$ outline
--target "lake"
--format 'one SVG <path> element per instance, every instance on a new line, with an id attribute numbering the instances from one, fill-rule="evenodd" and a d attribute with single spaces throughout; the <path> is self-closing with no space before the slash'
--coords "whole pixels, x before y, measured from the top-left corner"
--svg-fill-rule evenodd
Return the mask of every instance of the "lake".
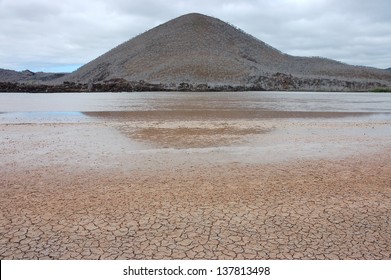
<path id="1" fill-rule="evenodd" d="M 391 95 L 387 93 L 355 93 L 283 92 L 204 92 L 200 93 L 188 92 L 149 92 L 133 93 L 65 93 L 43 94 L 5 93 L 0 94 L 0 112 L 49 112 L 62 111 L 75 112 L 130 111 L 157 110 L 173 110 L 177 109 L 192 110 L 237 110 L 241 109 L 250 110 L 283 111 L 324 112 L 365 112 L 376 113 L 391 112 Z"/>
<path id="2" fill-rule="evenodd" d="M 206 92 L 200 93 L 178 92 L 144 92 L 140 93 L 70 93 L 36 94 L 10 93 L 0 94 L 0 125 L 21 125 L 47 138 L 53 125 L 67 125 L 57 128 L 62 130 L 79 129 L 84 133 L 88 130 L 104 147 L 102 152 L 110 148 L 103 143 L 108 143 L 112 146 L 126 144 L 125 150 L 132 153 L 170 153 L 167 157 L 180 158 L 182 151 L 191 152 L 193 161 L 199 155 L 202 162 L 207 154 L 212 155 L 214 161 L 230 162 L 235 161 L 242 162 L 277 161 L 301 158 L 318 158 L 344 156 L 357 153 L 363 150 L 372 151 L 388 146 L 391 140 L 391 95 L 387 93 L 313 93 L 291 92 Z M 69 136 L 74 140 L 91 142 L 90 136 L 84 138 L 80 137 L 81 133 L 73 131 Z M 101 135 L 113 135 L 106 139 Z M 35 124 L 40 127 L 26 127 Z"/>
<path id="3" fill-rule="evenodd" d="M 0 115 L 0 123 L 17 122 L 62 122 L 89 121 L 91 117 L 102 117 L 120 120 L 133 119 L 194 119 L 253 119 L 276 118 L 329 118 L 353 116 L 364 116 L 368 118 L 391 119 L 391 95 L 387 93 L 357 93 L 261 92 L 204 92 L 200 93 L 178 92 L 148 92 L 136 93 L 65 93 L 43 94 L 5 93 L 0 94 L 0 112 L 5 114 Z"/>

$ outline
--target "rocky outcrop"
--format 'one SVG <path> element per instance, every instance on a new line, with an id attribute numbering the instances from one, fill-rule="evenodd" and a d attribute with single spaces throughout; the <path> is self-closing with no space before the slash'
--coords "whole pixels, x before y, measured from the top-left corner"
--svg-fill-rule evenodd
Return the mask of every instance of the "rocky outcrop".
<path id="1" fill-rule="evenodd" d="M 312 78 L 304 79 L 281 73 L 277 73 L 269 77 L 265 76 L 251 77 L 247 83 L 242 85 L 218 85 L 183 83 L 175 84 L 176 83 L 167 84 L 160 83 L 158 84 L 149 83 L 144 81 L 133 82 L 129 82 L 123 79 L 114 79 L 99 83 L 90 83 L 86 84 L 70 82 L 65 82 L 53 85 L 43 84 L 0 82 L 0 92 L 23 92 L 40 93 L 63 92 L 134 92 L 157 91 L 187 91 L 192 92 L 215 91 L 289 91 L 370 91 L 387 92 L 391 90 L 385 84 L 377 82 L 361 82 L 343 81 L 335 79 L 314 79 Z"/>
<path id="2" fill-rule="evenodd" d="M 387 88 L 387 83 L 385 83 L 374 81 L 360 81 L 344 80 L 333 78 L 301 78 L 281 73 L 277 73 L 269 77 L 262 76 L 256 77 L 252 77 L 250 80 L 254 87 L 258 88 L 262 88 L 265 90 L 288 91 L 357 91 L 359 92 L 364 91 L 372 91 L 381 88 Z"/>
<path id="3" fill-rule="evenodd" d="M 174 84 L 153 84 L 142 81 L 136 82 L 129 82 L 122 80 L 111 80 L 103 83 L 92 83 L 86 84 L 69 82 L 65 82 L 62 84 L 51 85 L 45 84 L 39 84 L 0 82 L 0 92 L 48 93 L 61 92 L 123 92 L 168 91 L 192 91 L 196 92 L 205 91 L 237 91 L 260 90 L 264 90 L 264 89 L 255 87 L 235 86 L 223 85 L 210 87 L 206 84 L 190 84 L 186 83 Z"/>

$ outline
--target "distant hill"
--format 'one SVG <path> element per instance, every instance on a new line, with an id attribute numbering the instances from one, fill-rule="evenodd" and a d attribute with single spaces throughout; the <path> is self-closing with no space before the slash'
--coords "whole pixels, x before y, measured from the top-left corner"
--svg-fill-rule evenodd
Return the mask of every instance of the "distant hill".
<path id="1" fill-rule="evenodd" d="M 36 90 L 114 91 L 165 90 L 293 90 L 360 91 L 391 87 L 391 71 L 367 67 L 353 66 L 325 58 L 315 57 L 297 57 L 286 54 L 233 26 L 218 19 L 200 14 L 192 13 L 173 19 L 146 32 L 116 47 L 73 72 L 56 79 L 52 74 L 47 76 L 30 72 L 4 73 L 0 75 L 11 77 L 15 81 L 36 81 L 57 86 L 57 88 L 40 88 Z M 8 84 L 3 90 L 11 90 Z M 58 85 L 64 85 L 63 89 Z"/>
<path id="2" fill-rule="evenodd" d="M 34 83 L 40 83 L 54 80 L 64 76 L 66 74 L 64 73 L 49 73 L 39 72 L 35 73 L 29 70 L 19 71 L 8 70 L 4 69 L 0 69 L 0 82 L 7 82 L 16 83 L 16 82 L 20 83 L 25 82 Z"/>

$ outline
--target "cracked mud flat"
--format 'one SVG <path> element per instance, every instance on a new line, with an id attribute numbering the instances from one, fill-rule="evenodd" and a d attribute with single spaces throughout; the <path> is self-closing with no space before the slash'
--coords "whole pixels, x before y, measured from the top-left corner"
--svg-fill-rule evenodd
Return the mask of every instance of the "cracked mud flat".
<path id="1" fill-rule="evenodd" d="M 391 259 L 391 121 L 327 120 L 211 120 L 207 121 L 177 120 L 120 121 L 96 118 L 82 123 L 0 123 L 0 259 Z"/>

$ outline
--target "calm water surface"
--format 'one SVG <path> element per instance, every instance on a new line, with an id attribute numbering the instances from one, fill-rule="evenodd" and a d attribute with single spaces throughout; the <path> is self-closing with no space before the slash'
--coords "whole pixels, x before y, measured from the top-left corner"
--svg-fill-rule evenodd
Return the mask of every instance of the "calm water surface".
<path id="1" fill-rule="evenodd" d="M 41 118 L 47 119 L 49 115 L 52 120 L 71 120 L 81 118 L 85 115 L 78 112 L 130 112 L 177 111 L 188 112 L 207 111 L 232 112 L 240 110 L 244 112 L 266 112 L 270 111 L 287 112 L 310 112 L 371 113 L 389 119 L 391 111 L 391 94 L 387 93 L 319 93 L 277 92 L 236 92 L 232 93 L 214 92 L 195 93 L 175 92 L 145 92 L 141 93 L 64 93 L 42 94 L 0 93 L 0 121 L 3 122 L 11 119 L 28 117 L 37 121 Z"/>

